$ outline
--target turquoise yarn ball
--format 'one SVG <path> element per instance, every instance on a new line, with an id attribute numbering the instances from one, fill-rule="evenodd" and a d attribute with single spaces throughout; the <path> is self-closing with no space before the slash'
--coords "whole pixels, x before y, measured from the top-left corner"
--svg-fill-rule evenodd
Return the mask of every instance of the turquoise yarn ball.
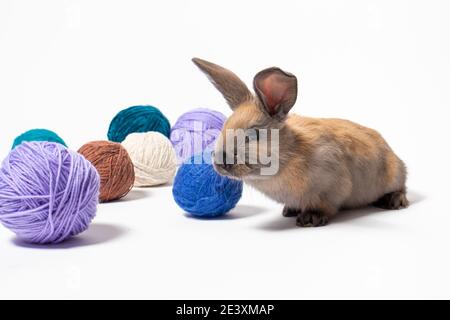
<path id="1" fill-rule="evenodd" d="M 164 135 L 168 138 L 170 137 L 170 124 L 168 120 L 157 107 L 150 106 L 133 106 L 119 112 L 113 119 L 110 124 L 108 132 L 108 140 L 115 142 L 123 142 L 129 133 L 156 131 Z"/>
<path id="2" fill-rule="evenodd" d="M 217 173 L 210 162 L 210 158 L 202 159 L 202 153 L 192 157 L 180 166 L 174 180 L 172 192 L 175 201 L 181 208 L 194 217 L 205 218 L 214 218 L 225 214 L 235 207 L 242 195 L 243 185 L 242 181 L 228 178 Z"/>
<path id="3" fill-rule="evenodd" d="M 33 129 L 23 133 L 14 139 L 12 149 L 19 145 L 23 142 L 44 141 L 49 142 L 55 142 L 61 144 L 66 147 L 68 147 L 67 146 L 63 139 L 60 137 L 54 132 L 50 130 L 44 129 Z"/>

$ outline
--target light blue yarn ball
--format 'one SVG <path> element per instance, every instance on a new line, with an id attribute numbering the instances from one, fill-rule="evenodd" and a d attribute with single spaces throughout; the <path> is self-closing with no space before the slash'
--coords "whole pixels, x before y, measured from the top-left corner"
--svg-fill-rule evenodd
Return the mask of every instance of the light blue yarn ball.
<path id="1" fill-rule="evenodd" d="M 159 132 L 169 138 L 170 136 L 170 123 L 169 121 L 158 108 L 148 105 L 142 106 L 133 106 L 120 111 L 113 119 L 110 124 L 107 136 L 110 141 L 121 143 L 130 133 L 155 131 Z"/>
<path id="2" fill-rule="evenodd" d="M 55 142 L 61 144 L 66 147 L 68 147 L 67 146 L 63 139 L 60 137 L 54 132 L 50 130 L 44 129 L 32 129 L 23 133 L 17 137 L 15 139 L 13 143 L 12 149 L 19 145 L 23 142 L 44 141 L 45 142 Z"/>
<path id="3" fill-rule="evenodd" d="M 243 187 L 242 181 L 232 179 L 219 175 L 214 169 L 209 157 L 203 160 L 201 154 L 192 157 L 180 166 L 173 183 L 173 194 L 175 202 L 185 211 L 195 217 L 204 218 L 211 218 L 220 216 L 225 214 L 235 207 L 242 195 Z"/>

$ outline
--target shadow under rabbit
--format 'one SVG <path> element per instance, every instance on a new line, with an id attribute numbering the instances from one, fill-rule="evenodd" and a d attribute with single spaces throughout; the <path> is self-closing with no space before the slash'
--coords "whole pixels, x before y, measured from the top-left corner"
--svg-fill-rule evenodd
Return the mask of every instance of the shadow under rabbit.
<path id="1" fill-rule="evenodd" d="M 398 210 L 389 210 L 371 206 L 352 209 L 344 209 L 340 211 L 332 218 L 327 226 L 319 227 L 320 229 L 329 227 L 330 226 L 344 223 L 348 223 L 351 221 L 362 220 L 359 222 L 366 220 L 365 227 L 388 227 L 387 221 L 383 221 L 370 219 L 364 219 L 370 216 L 390 215 L 398 213 L 399 214 L 407 213 L 408 209 L 410 207 L 417 204 L 425 199 L 425 196 L 418 192 L 414 191 L 408 191 L 409 207 Z M 257 228 L 267 231 L 278 231 L 302 229 L 302 230 L 311 229 L 318 229 L 316 228 L 302 228 L 297 226 L 295 222 L 296 217 L 289 218 L 283 217 L 280 211 L 279 216 Z"/>

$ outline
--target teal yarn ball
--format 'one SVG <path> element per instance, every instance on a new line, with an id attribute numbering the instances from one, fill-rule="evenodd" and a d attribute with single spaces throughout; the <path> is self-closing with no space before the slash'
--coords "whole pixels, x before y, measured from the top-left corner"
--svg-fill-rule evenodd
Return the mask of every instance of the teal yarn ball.
<path id="1" fill-rule="evenodd" d="M 25 132 L 15 138 L 13 144 L 12 149 L 19 145 L 23 142 L 44 141 L 49 142 L 53 142 L 61 144 L 66 147 L 68 147 L 67 146 L 63 139 L 60 137 L 54 132 L 50 130 L 44 129 L 33 129 Z"/>
<path id="2" fill-rule="evenodd" d="M 170 136 L 170 124 L 168 120 L 157 107 L 149 106 L 133 106 L 119 112 L 113 119 L 110 124 L 108 132 L 108 140 L 115 142 L 122 142 L 130 133 L 155 131 L 159 132 L 169 138 Z"/>
<path id="3" fill-rule="evenodd" d="M 200 218 L 212 218 L 224 215 L 236 206 L 242 195 L 243 187 L 243 181 L 232 179 L 219 175 L 214 169 L 209 157 L 203 159 L 201 154 L 192 157 L 181 165 L 175 177 L 172 191 L 175 202 L 184 210 L 192 216 Z"/>

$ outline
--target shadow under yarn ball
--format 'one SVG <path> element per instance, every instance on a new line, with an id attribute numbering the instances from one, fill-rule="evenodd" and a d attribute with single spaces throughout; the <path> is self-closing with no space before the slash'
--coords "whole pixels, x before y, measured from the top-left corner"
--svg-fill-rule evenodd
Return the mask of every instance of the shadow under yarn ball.
<path id="1" fill-rule="evenodd" d="M 133 163 L 126 150 L 121 144 L 108 141 L 92 141 L 82 146 L 78 152 L 91 162 L 97 170 L 100 176 L 100 193 L 99 198 L 101 202 L 105 202 L 119 199 L 127 195 L 133 186 L 135 178 Z"/>
<path id="2" fill-rule="evenodd" d="M 140 187 L 153 186 L 171 182 L 176 172 L 177 164 L 176 155 L 170 140 L 158 132 L 148 132 L 144 133 L 130 133 L 122 143 L 123 147 L 127 150 L 134 165 L 135 175 L 135 186 Z"/>
<path id="3" fill-rule="evenodd" d="M 204 159 L 200 153 L 192 157 L 180 166 L 175 177 L 172 192 L 176 203 L 185 211 L 195 217 L 204 218 L 214 218 L 225 214 L 235 207 L 242 195 L 243 187 L 242 181 L 229 178 L 218 174 L 214 169 L 209 156 Z"/>
<path id="4" fill-rule="evenodd" d="M 90 162 L 76 152 L 70 150 L 58 143 L 46 142 L 24 142 L 11 151 L 2 164 L 0 171 L 0 222 L 7 228 L 14 232 L 21 239 L 28 242 L 41 244 L 50 243 L 58 243 L 70 237 L 85 231 L 96 214 L 100 181 L 97 171 Z"/>
<path id="5" fill-rule="evenodd" d="M 119 112 L 113 119 L 110 124 L 108 132 L 108 140 L 115 142 L 122 142 L 130 133 L 155 131 L 160 133 L 169 138 L 170 134 L 170 124 L 168 120 L 157 107 L 150 106 L 133 106 Z"/>
<path id="6" fill-rule="evenodd" d="M 172 128 L 171 131 L 170 139 L 175 149 L 179 161 L 182 162 L 191 157 L 195 154 L 200 153 L 206 150 L 213 150 L 217 138 L 220 134 L 227 116 L 217 111 L 205 108 L 197 108 L 183 114 L 178 119 Z"/>
<path id="7" fill-rule="evenodd" d="M 12 149 L 19 145 L 23 142 L 39 141 L 43 141 L 59 143 L 67 147 L 67 146 L 63 139 L 60 137 L 54 132 L 50 130 L 44 129 L 32 129 L 23 133 L 17 137 L 15 139 L 13 143 Z"/>

